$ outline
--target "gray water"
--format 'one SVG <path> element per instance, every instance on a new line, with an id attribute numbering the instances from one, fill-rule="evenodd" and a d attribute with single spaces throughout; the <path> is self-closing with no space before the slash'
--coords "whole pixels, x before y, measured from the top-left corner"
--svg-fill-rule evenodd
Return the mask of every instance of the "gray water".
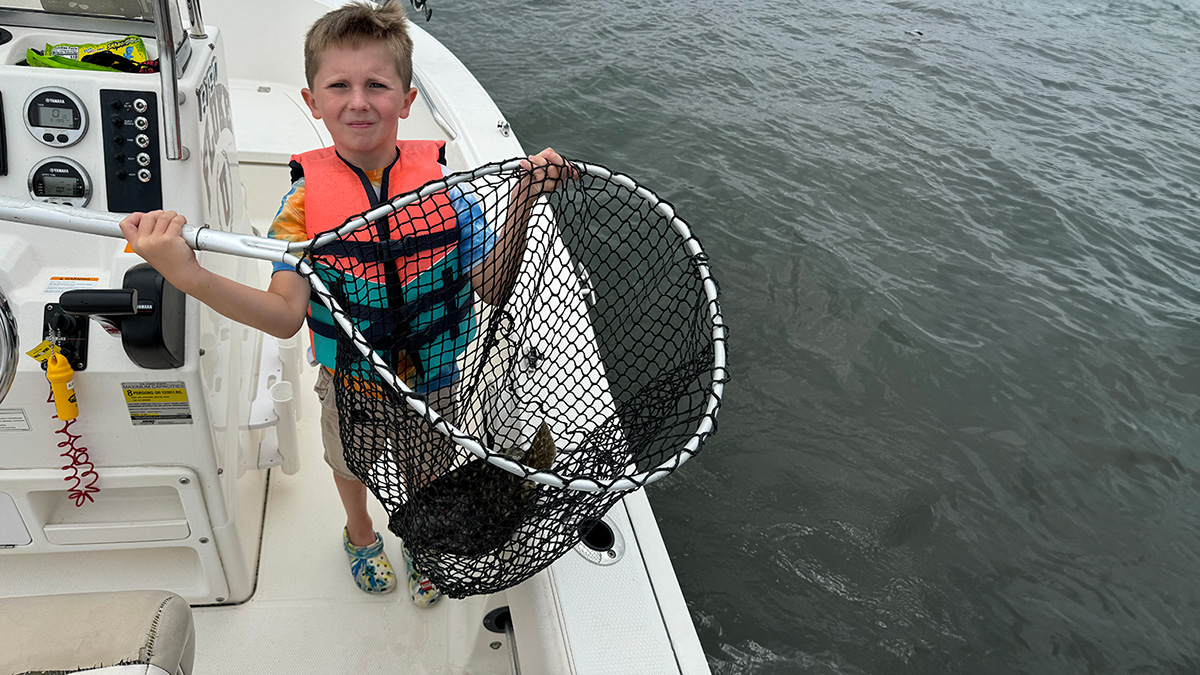
<path id="1" fill-rule="evenodd" d="M 649 492 L 713 673 L 1200 673 L 1200 449 L 1200 4 L 1151 1 L 910 1 L 822 0 L 791 4 L 670 0 L 642 3 L 436 1 L 428 29 L 458 54 L 491 93 L 529 151 L 547 147 L 626 171 L 675 204 L 711 253 L 731 334 L 732 375 L 718 431 L 701 456 Z"/>

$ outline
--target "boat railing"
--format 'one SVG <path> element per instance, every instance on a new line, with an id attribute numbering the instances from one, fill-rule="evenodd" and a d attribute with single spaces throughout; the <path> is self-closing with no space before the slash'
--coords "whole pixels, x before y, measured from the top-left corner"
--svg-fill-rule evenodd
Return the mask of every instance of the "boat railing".
<path id="1" fill-rule="evenodd" d="M 428 106 L 435 123 L 447 134 L 448 140 L 452 141 L 457 139 L 458 133 L 444 116 L 432 97 L 428 95 L 428 91 L 418 75 L 414 72 L 412 75 L 412 81 L 414 86 L 418 90 Z"/>
<path id="2" fill-rule="evenodd" d="M 172 0 L 156 0 L 153 6 L 156 37 L 159 48 L 159 70 L 163 99 L 163 129 L 167 160 L 176 160 L 187 159 L 183 148 L 179 113 L 180 97 L 178 89 L 178 78 L 182 76 L 183 66 L 176 58 L 175 50 L 171 48 L 163 48 L 163 45 L 171 46 L 176 44 L 175 25 L 170 19 L 170 7 Z M 190 0 L 188 4 L 190 13 L 196 7 L 190 18 L 194 19 L 199 15 L 198 0 Z"/>
<path id="3" fill-rule="evenodd" d="M 187 0 L 190 24 L 189 33 L 191 38 L 196 39 L 207 39 L 200 4 L 200 0 Z"/>

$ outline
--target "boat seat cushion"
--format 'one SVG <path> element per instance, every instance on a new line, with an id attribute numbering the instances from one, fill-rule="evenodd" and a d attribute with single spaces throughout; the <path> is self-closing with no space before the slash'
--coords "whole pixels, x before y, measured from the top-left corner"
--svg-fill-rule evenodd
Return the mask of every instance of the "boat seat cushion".
<path id="1" fill-rule="evenodd" d="M 194 655 L 194 627 L 190 607 L 182 597 L 166 591 L 123 591 L 9 598 L 0 598 L 0 634 L 6 647 L 0 651 L 0 673 L 70 673 L 117 665 L 138 664 L 147 673 L 187 674 L 191 672 Z"/>

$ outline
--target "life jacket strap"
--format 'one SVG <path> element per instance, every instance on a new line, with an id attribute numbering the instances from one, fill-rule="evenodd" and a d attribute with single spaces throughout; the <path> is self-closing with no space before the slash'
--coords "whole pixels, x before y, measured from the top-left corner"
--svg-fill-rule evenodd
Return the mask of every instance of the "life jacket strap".
<path id="1" fill-rule="evenodd" d="M 361 263 L 378 263 L 405 257 L 410 257 L 458 243 L 461 231 L 457 225 L 437 232 L 415 235 L 408 235 L 398 239 L 391 239 L 384 241 L 353 241 L 337 240 L 313 250 L 316 255 L 336 257 L 350 257 Z"/>
<path id="2" fill-rule="evenodd" d="M 458 298 L 468 281 L 461 275 L 452 283 L 423 294 L 417 301 L 405 305 L 393 313 L 378 307 L 348 303 L 344 308 L 348 315 L 357 322 L 364 338 L 374 350 L 388 353 L 396 351 L 404 351 L 420 375 L 425 369 L 418 352 L 448 334 L 453 341 L 462 335 L 461 325 L 471 308 L 469 302 L 459 303 Z M 339 334 L 336 326 L 309 315 L 306 319 L 307 326 L 317 336 L 336 341 Z M 447 308 L 445 313 L 439 318 L 413 331 L 412 326 L 418 316 L 440 304 Z"/>

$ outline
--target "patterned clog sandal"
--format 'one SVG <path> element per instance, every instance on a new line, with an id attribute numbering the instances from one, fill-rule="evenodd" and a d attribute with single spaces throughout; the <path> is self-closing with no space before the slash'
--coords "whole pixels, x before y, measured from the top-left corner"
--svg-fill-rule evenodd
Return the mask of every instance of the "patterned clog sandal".
<path id="1" fill-rule="evenodd" d="M 428 607 L 436 603 L 441 597 L 441 593 L 431 581 L 414 567 L 411 555 L 406 547 L 402 547 L 402 553 L 406 562 L 408 574 L 408 584 L 410 597 L 415 605 L 422 608 Z"/>
<path id="2" fill-rule="evenodd" d="M 379 534 L 375 533 L 375 543 L 362 547 L 351 544 L 348 537 L 348 532 L 344 527 L 343 534 L 344 548 L 350 560 L 351 571 L 356 583 L 360 589 L 367 593 L 380 594 L 393 591 L 396 586 L 396 576 L 383 548 L 383 542 Z"/>

